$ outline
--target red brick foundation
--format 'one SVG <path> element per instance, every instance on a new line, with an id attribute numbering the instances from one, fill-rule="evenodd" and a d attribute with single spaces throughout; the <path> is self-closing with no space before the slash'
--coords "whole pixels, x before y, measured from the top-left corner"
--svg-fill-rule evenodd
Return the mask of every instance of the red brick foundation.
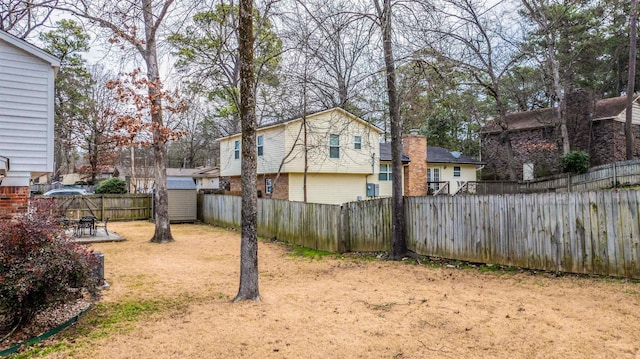
<path id="1" fill-rule="evenodd" d="M 28 201 L 30 192 L 29 187 L 14 187 L 10 186 L 4 187 L 0 186 L 0 219 L 10 219 L 21 213 L 25 213 L 28 208 Z"/>

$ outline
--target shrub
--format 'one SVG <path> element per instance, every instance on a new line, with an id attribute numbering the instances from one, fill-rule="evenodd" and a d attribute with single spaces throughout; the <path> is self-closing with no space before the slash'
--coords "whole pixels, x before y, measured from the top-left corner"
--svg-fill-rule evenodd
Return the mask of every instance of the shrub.
<path id="1" fill-rule="evenodd" d="M 584 173 L 588 170 L 589 166 L 589 156 L 586 152 L 582 151 L 572 151 L 562 156 L 563 172 L 579 173 Z"/>
<path id="2" fill-rule="evenodd" d="M 29 212 L 16 220 L 0 220 L 0 332 L 7 332 L 12 328 L 28 323 L 35 314 L 54 305 L 79 298 L 87 291 L 93 295 L 97 294 L 98 282 L 95 272 L 98 261 L 92 252 L 70 241 L 69 236 L 64 233 L 51 210 L 52 200 L 34 200 Z"/>
<path id="3" fill-rule="evenodd" d="M 127 193 L 127 187 L 125 181 L 118 178 L 113 178 L 102 181 L 98 184 L 95 189 L 95 193 L 100 194 L 120 194 Z"/>

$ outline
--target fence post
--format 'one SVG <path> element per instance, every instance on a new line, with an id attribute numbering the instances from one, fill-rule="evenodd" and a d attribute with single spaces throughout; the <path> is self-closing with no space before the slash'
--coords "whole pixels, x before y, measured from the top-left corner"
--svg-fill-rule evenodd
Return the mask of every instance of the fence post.
<path id="1" fill-rule="evenodd" d="M 348 204 L 342 204 L 340 207 L 339 221 L 338 234 L 338 253 L 344 253 L 350 251 L 349 238 L 349 223 Z"/>
<path id="2" fill-rule="evenodd" d="M 102 194 L 101 197 L 101 215 L 100 220 L 103 221 L 104 221 L 105 217 L 105 201 L 104 194 Z"/>
<path id="3" fill-rule="evenodd" d="M 617 169 L 616 162 L 614 162 L 613 165 L 613 183 L 612 187 L 615 188 L 617 188 L 617 182 L 618 184 L 617 177 Z"/>

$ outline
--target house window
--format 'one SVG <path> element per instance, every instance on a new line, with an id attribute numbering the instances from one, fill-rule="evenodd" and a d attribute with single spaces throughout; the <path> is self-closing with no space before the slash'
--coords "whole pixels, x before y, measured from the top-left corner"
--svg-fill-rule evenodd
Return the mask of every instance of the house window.
<path id="1" fill-rule="evenodd" d="M 240 158 L 240 142 L 241 141 L 238 140 L 234 141 L 234 159 L 236 159 L 236 160 Z"/>
<path id="2" fill-rule="evenodd" d="M 271 194 L 272 192 L 273 187 L 272 184 L 272 179 L 268 178 L 265 181 L 265 191 L 267 194 Z"/>
<path id="3" fill-rule="evenodd" d="M 427 181 L 428 185 L 431 190 L 436 191 L 440 189 L 440 169 L 438 168 L 433 168 L 433 170 L 429 168 L 427 170 Z"/>
<path id="4" fill-rule="evenodd" d="M 264 150 L 264 140 L 263 135 L 259 135 L 258 137 L 257 135 L 257 155 L 259 156 L 263 156 Z"/>
<path id="5" fill-rule="evenodd" d="M 453 176 L 456 177 L 461 177 L 461 167 L 459 166 L 454 166 L 453 169 Z"/>
<path id="6" fill-rule="evenodd" d="M 338 158 L 340 157 L 339 136 L 340 135 L 331 134 L 330 137 L 329 146 L 330 158 Z"/>
<path id="7" fill-rule="evenodd" d="M 362 148 L 362 140 L 361 136 L 354 136 L 354 149 L 359 150 Z"/>
<path id="8" fill-rule="evenodd" d="M 381 181 L 391 181 L 392 179 L 392 165 L 390 164 L 380 164 L 379 179 Z"/>

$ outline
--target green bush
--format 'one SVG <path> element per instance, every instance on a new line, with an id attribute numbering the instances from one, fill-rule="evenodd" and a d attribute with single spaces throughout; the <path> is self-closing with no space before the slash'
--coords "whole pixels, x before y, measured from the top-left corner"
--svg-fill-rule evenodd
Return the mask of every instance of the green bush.
<path id="1" fill-rule="evenodd" d="M 579 173 L 577 174 L 584 173 L 588 170 L 589 166 L 589 156 L 586 152 L 582 151 L 571 151 L 562 157 L 563 172 Z"/>
<path id="2" fill-rule="evenodd" d="M 62 231 L 56 217 L 51 215 L 52 211 L 53 201 L 49 200 L 32 201 L 33 209 L 15 220 L 0 220 L 0 334 L 9 332 L 12 328 L 27 324 L 38 312 L 60 303 L 64 303 L 79 298 L 87 291 L 95 296 L 98 291 L 98 279 L 96 275 L 96 268 L 98 261 L 93 253 L 84 247 L 70 241 L 69 236 Z"/>
<path id="3" fill-rule="evenodd" d="M 112 178 L 103 181 L 98 184 L 95 189 L 95 194 L 120 194 L 127 193 L 127 187 L 125 181 L 118 178 Z"/>

